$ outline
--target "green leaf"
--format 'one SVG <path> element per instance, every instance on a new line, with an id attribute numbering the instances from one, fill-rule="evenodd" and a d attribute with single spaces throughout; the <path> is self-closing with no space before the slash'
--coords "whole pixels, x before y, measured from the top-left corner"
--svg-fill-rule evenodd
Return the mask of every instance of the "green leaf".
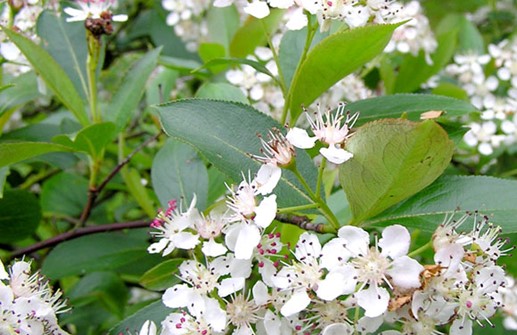
<path id="1" fill-rule="evenodd" d="M 82 125 L 88 125 L 89 121 L 82 98 L 74 87 L 72 82 L 63 69 L 45 50 L 26 37 L 9 29 L 1 29 L 8 37 L 20 50 L 45 82 L 49 88 L 56 96 L 72 113 Z"/>
<path id="2" fill-rule="evenodd" d="M 95 158 L 100 156 L 105 147 L 112 142 L 116 134 L 116 126 L 111 122 L 107 122 L 103 123 L 98 123 L 84 128 L 78 132 L 73 142 L 67 135 L 59 135 L 54 138 L 53 141 L 63 145 L 71 147 L 78 151 L 86 152 Z"/>
<path id="3" fill-rule="evenodd" d="M 260 163 L 250 157 L 249 153 L 260 155 L 260 142 L 255 134 L 260 133 L 266 135 L 272 127 L 282 128 L 279 124 L 271 118 L 259 112 L 250 106 L 231 102 L 193 99 L 191 100 L 182 100 L 154 107 L 158 110 L 164 130 L 169 135 L 193 146 L 199 151 L 216 167 L 236 182 L 241 182 L 243 172 L 246 177 L 248 172 L 255 173 L 260 167 Z M 299 184 L 294 175 L 289 171 L 283 171 L 281 180 L 275 189 L 278 205 L 287 207 L 311 203 L 311 200 Z M 306 152 L 299 150 L 297 154 L 297 167 L 314 190 L 317 177 L 317 170 Z"/>
<path id="4" fill-rule="evenodd" d="M 423 50 L 417 57 L 409 54 L 405 56 L 398 73 L 395 84 L 394 92 L 399 93 L 412 92 L 418 89 L 422 83 L 426 82 L 430 78 L 444 68 L 444 67 L 452 57 L 456 49 L 458 33 L 458 29 L 456 28 L 447 31 L 438 36 L 437 36 L 438 48 L 431 56 L 432 63 L 428 64 Z"/>
<path id="5" fill-rule="evenodd" d="M 114 327 L 109 331 L 109 335 L 115 335 L 126 334 L 128 330 L 134 333 L 137 334 L 146 320 L 153 320 L 158 327 L 164 319 L 174 310 L 168 308 L 159 300 L 143 308 L 134 314 L 130 316 Z"/>
<path id="6" fill-rule="evenodd" d="M 112 272 L 94 272 L 86 275 L 75 285 L 70 290 L 67 295 L 67 298 L 70 299 L 70 303 L 75 307 L 83 306 L 87 304 L 100 302 L 104 308 L 121 318 L 122 318 L 129 295 L 128 289 L 125 284 L 118 275 Z"/>
<path id="7" fill-rule="evenodd" d="M 75 150 L 70 147 L 52 143 L 34 142 L 15 142 L 13 143 L 0 143 L 0 167 L 9 165 L 31 158 L 51 152 L 72 152 Z"/>
<path id="8" fill-rule="evenodd" d="M 223 46 L 223 50 L 225 54 L 228 54 L 229 47 L 234 34 L 238 30 L 240 22 L 240 16 L 238 11 L 235 6 L 229 6 L 224 8 L 216 7 L 210 7 L 207 13 L 206 20 L 208 34 L 207 39 L 211 42 L 217 43 Z"/>
<path id="9" fill-rule="evenodd" d="M 148 191 L 142 183 L 142 177 L 137 169 L 131 169 L 126 166 L 121 170 L 122 176 L 126 185 L 127 185 L 129 191 L 135 200 L 145 212 L 149 218 L 154 218 L 156 214 L 156 209 L 153 202 L 149 196 Z"/>
<path id="10" fill-rule="evenodd" d="M 225 83 L 206 83 L 200 87 L 196 93 L 196 98 L 209 98 L 230 101 L 238 102 L 248 104 L 249 102 L 247 98 L 244 94 L 238 87 Z"/>
<path id="11" fill-rule="evenodd" d="M 353 153 L 354 157 L 340 168 L 340 180 L 345 192 L 353 214 L 352 223 L 357 224 L 377 214 L 423 189 L 439 177 L 451 160 L 454 146 L 443 129 L 434 122 L 429 120 L 419 123 L 401 119 L 386 119 L 372 122 L 361 127 L 347 143 L 346 149 Z"/>
<path id="12" fill-rule="evenodd" d="M 125 76 L 120 87 L 118 89 L 108 107 L 105 109 L 106 113 L 106 118 L 114 122 L 120 132 L 126 125 L 132 116 L 137 112 L 139 103 L 145 90 L 146 84 L 149 77 L 153 70 L 155 69 L 161 49 L 160 46 L 154 50 L 150 51 L 131 68 Z"/>
<path id="13" fill-rule="evenodd" d="M 492 223 L 502 227 L 504 234 L 517 232 L 517 208 L 514 203 L 517 198 L 517 181 L 484 176 L 443 176 L 417 194 L 365 222 L 370 225 L 386 225 L 396 222 L 408 226 L 431 232 L 435 230 L 437 226 L 441 224 L 446 214 L 457 213 L 459 217 L 466 211 L 473 211 L 477 210 L 484 215 L 488 215 Z M 463 228 L 470 230 L 471 226 Z"/>
<path id="14" fill-rule="evenodd" d="M 2 199 L 4 194 L 4 188 L 7 176 L 8 176 L 10 171 L 9 168 L 8 166 L 0 168 L 0 199 Z"/>
<path id="15" fill-rule="evenodd" d="M 307 27 L 299 30 L 288 30 L 285 32 L 281 41 L 279 52 L 279 62 L 285 84 L 287 88 L 289 88 L 301 57 L 307 38 Z M 312 46 L 317 45 L 322 39 L 328 35 L 328 32 L 322 33 L 318 31 L 315 34 L 312 41 Z"/>
<path id="16" fill-rule="evenodd" d="M 227 55 L 223 45 L 216 43 L 203 43 L 199 45 L 198 50 L 199 55 L 205 64 L 206 63 L 214 59 L 223 58 Z M 226 68 L 226 66 L 213 66 L 212 71 L 214 73 L 218 73 L 224 71 Z"/>
<path id="17" fill-rule="evenodd" d="M 51 251 L 45 259 L 42 266 L 42 273 L 52 279 L 58 279 L 69 276 L 82 275 L 86 273 L 97 271 L 118 271 L 119 268 L 129 264 L 141 262 L 142 260 L 152 256 L 147 253 L 148 241 L 147 229 L 143 230 L 139 229 L 135 229 L 127 232 L 118 232 L 102 233 L 85 236 L 59 244 Z"/>
<path id="18" fill-rule="evenodd" d="M 252 67 L 259 72 L 263 73 L 269 76 L 274 80 L 278 82 L 278 79 L 260 62 L 248 59 L 240 58 L 216 58 L 218 59 L 213 59 L 209 61 L 201 67 L 195 70 L 196 72 L 204 68 L 209 68 L 227 64 L 248 65 Z"/>
<path id="19" fill-rule="evenodd" d="M 295 74 L 290 88 L 288 101 L 293 123 L 301 113 L 301 106 L 308 106 L 324 92 L 337 82 L 380 54 L 389 41 L 393 32 L 400 24 L 391 25 L 373 25 L 350 30 L 341 31 L 331 35 L 324 39 L 311 50 Z"/>
<path id="20" fill-rule="evenodd" d="M 433 110 L 438 111 L 444 111 L 446 116 L 453 117 L 464 115 L 477 110 L 468 102 L 449 97 L 427 94 L 398 94 L 394 95 L 376 97 L 358 101 L 347 104 L 346 109 L 352 112 L 359 112 L 360 114 L 357 124 L 363 124 L 373 120 L 387 118 L 399 118 L 404 113 L 407 118 L 415 121 L 419 120 L 422 113 Z"/>
<path id="21" fill-rule="evenodd" d="M 37 228 L 42 217 L 41 209 L 38 199 L 30 192 L 22 190 L 6 190 L 3 197 L 0 200 L 0 232 L 0 243 L 11 243 L 25 238 L 31 235 Z"/>
<path id="22" fill-rule="evenodd" d="M 41 95 L 38 89 L 36 76 L 34 72 L 30 71 L 12 79 L 12 80 L 3 79 L 11 83 L 12 87 L 6 86 L 8 89 L 0 91 L 0 115 L 11 109 L 24 104 L 35 99 Z"/>
<path id="23" fill-rule="evenodd" d="M 169 140 L 160 150 L 154 158 L 151 172 L 151 176 L 154 190 L 158 197 L 163 208 L 167 208 L 167 204 L 170 200 L 174 199 L 178 200 L 183 199 L 186 205 L 190 204 L 195 193 L 197 199 L 197 203 L 196 207 L 201 210 L 205 209 L 207 204 L 208 184 L 208 175 L 207 170 L 204 164 L 199 158 L 196 152 L 192 147 L 177 141 Z"/>
<path id="24" fill-rule="evenodd" d="M 258 19 L 252 16 L 249 16 L 244 24 L 235 34 L 230 44 L 230 55 L 234 57 L 243 58 L 254 52 L 256 47 L 263 45 L 267 42 L 267 35 L 271 35 L 277 28 L 283 17 L 284 12 L 283 10 L 273 9 L 268 16 L 262 19 Z"/>
<path id="25" fill-rule="evenodd" d="M 88 189 L 88 181 L 81 176 L 65 172 L 61 172 L 47 180 L 43 185 L 41 197 L 41 203 L 44 213 L 54 213 L 76 217 L 80 215 L 87 201 Z"/>
<path id="26" fill-rule="evenodd" d="M 173 286 L 174 285 L 180 283 L 181 280 L 176 276 L 179 267 L 184 260 L 185 259 L 172 259 L 163 262 L 149 270 L 142 276 L 140 280 L 140 284 L 145 288 L 149 290 L 161 291 Z"/>
<path id="27" fill-rule="evenodd" d="M 460 23 L 458 39 L 459 44 L 458 47 L 460 53 L 465 54 L 476 54 L 481 55 L 485 53 L 485 45 L 483 37 L 473 22 L 462 16 L 460 20 Z"/>
<path id="28" fill-rule="evenodd" d="M 80 93 L 82 98 L 86 99 L 88 92 L 86 68 L 86 62 L 88 51 L 86 40 L 86 30 L 84 27 L 84 22 L 67 22 L 64 15 L 58 16 L 52 11 L 45 10 L 39 15 L 37 23 L 37 28 L 38 36 L 43 40 L 43 46 L 63 69 L 73 83 L 76 90 Z"/>

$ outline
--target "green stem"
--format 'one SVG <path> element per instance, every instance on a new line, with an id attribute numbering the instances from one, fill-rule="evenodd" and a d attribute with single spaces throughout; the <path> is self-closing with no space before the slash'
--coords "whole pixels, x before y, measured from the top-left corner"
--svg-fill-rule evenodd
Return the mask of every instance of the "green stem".
<path id="1" fill-rule="evenodd" d="M 313 203 L 312 204 L 308 204 L 304 205 L 296 206 L 281 208 L 277 210 L 277 213 L 287 213 L 304 210 L 309 209 L 311 209 L 319 207 L 319 204 Z"/>
<path id="2" fill-rule="evenodd" d="M 97 92 L 96 71 L 98 66 L 100 50 L 100 40 L 95 37 L 88 32 L 87 41 L 88 39 L 88 51 L 89 51 L 87 59 L 87 74 L 89 94 L 89 104 L 91 116 L 94 123 L 100 123 L 102 119 L 100 112 L 98 109 L 97 96 Z"/>
<path id="3" fill-rule="evenodd" d="M 323 173 L 326 166 L 326 162 L 327 162 L 326 158 L 322 156 L 322 160 L 320 165 L 319 170 L 318 176 L 316 189 L 317 191 L 316 196 L 317 194 L 318 199 L 321 199 L 320 193 L 319 191 L 321 188 L 323 176 Z"/>
<path id="4" fill-rule="evenodd" d="M 432 241 L 429 241 L 429 242 L 420 247 L 413 251 L 409 253 L 408 254 L 409 257 L 412 257 L 418 255 L 423 252 L 430 248 L 432 245 Z"/>
<path id="5" fill-rule="evenodd" d="M 316 205 L 317 204 L 320 211 L 327 219 L 329 223 L 335 230 L 339 229 L 340 225 L 339 226 L 339 221 L 332 211 L 324 201 L 322 201 L 321 197 L 315 193 L 313 191 L 301 174 L 295 165 L 291 170 L 292 171 L 309 194 L 309 195 Z"/>
<path id="6" fill-rule="evenodd" d="M 280 65 L 280 61 L 279 56 L 275 48 L 270 34 L 264 21 L 265 20 L 260 20 L 265 35 L 269 46 L 270 46 L 270 50 L 272 51 L 273 57 L 278 69 L 278 75 L 279 79 L 277 82 L 280 84 L 283 95 L 285 97 L 287 93 L 287 89 L 286 87 L 285 80 L 282 69 Z"/>

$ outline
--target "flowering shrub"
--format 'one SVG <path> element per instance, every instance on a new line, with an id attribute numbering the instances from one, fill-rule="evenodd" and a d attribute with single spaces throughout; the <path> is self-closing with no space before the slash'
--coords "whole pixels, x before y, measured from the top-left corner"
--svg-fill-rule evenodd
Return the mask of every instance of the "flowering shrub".
<path id="1" fill-rule="evenodd" d="M 369 0 L 318 1 L 292 0 L 241 0 L 136 2 L 121 0 L 80 0 L 68 2 L 29 0 L 0 3 L 0 50 L 2 71 L 0 97 L 0 334 L 141 334 L 264 334 L 269 335 L 308 334 L 430 334 L 506 334 L 517 330 L 516 269 L 512 254 L 517 226 L 515 164 L 517 117 L 517 50 L 514 30 L 517 11 L 513 1 L 421 1 Z"/>

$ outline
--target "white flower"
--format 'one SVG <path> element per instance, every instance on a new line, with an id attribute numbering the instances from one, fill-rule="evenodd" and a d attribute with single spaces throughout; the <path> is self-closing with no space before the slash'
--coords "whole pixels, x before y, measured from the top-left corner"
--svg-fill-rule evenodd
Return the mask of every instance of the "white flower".
<path id="1" fill-rule="evenodd" d="M 110 13 L 109 10 L 112 5 L 113 5 L 114 1 L 110 0 L 78 0 L 77 3 L 80 7 L 80 9 L 69 7 L 64 8 L 64 12 L 71 16 L 67 18 L 67 22 L 84 21 L 89 18 L 93 19 L 97 19 L 102 18 L 103 13 Z M 128 17 L 122 14 L 120 15 L 115 15 L 110 18 L 113 21 L 120 22 L 127 21 Z"/>
<path id="2" fill-rule="evenodd" d="M 188 210 L 184 212 L 180 212 L 175 206 L 175 202 L 169 203 L 169 207 L 166 212 L 160 211 L 157 217 L 150 226 L 159 230 L 151 232 L 151 234 L 161 239 L 157 242 L 152 244 L 148 249 L 148 253 L 159 253 L 163 251 L 163 257 L 169 254 L 177 248 L 184 249 L 193 249 L 199 242 L 199 235 L 184 230 L 193 229 L 193 217 L 197 217 L 200 215 L 195 208 L 196 202 L 196 197 L 194 194 L 192 201 Z"/>
<path id="3" fill-rule="evenodd" d="M 306 114 L 308 121 L 315 136 L 311 138 L 305 130 L 298 128 L 291 128 L 286 136 L 287 140 L 296 147 L 304 149 L 311 148 L 315 145 L 315 141 L 318 140 L 328 145 L 328 148 L 324 147 L 320 149 L 320 153 L 331 162 L 335 164 L 341 164 L 353 157 L 353 154 L 343 149 L 342 147 L 346 139 L 350 138 L 350 129 L 356 121 L 359 115 L 358 113 L 351 115 L 345 112 L 345 104 L 340 104 L 336 110 L 335 114 L 331 114 L 331 110 L 327 109 L 324 114 L 322 113 L 319 104 L 317 113 L 315 113 L 315 121 Z"/>
<path id="4" fill-rule="evenodd" d="M 356 281 L 361 284 L 359 291 L 355 295 L 358 305 L 364 309 L 366 317 L 377 317 L 387 310 L 390 295 L 387 290 L 379 285 L 385 283 L 391 288 L 395 287 L 402 290 L 417 288 L 421 285 L 419 276 L 424 268 L 416 261 L 407 256 L 410 242 L 410 234 L 404 226 L 394 225 L 384 229 L 378 244 L 382 251 L 380 253 L 377 247 L 369 247 L 369 234 L 360 228 L 349 226 L 341 227 L 337 235 L 344 241 L 344 245 L 352 255 L 350 262 L 357 272 Z"/>
<path id="5" fill-rule="evenodd" d="M 156 335 L 157 333 L 157 329 L 156 324 L 152 321 L 148 320 L 146 321 L 145 321 L 140 330 L 139 335 Z"/>

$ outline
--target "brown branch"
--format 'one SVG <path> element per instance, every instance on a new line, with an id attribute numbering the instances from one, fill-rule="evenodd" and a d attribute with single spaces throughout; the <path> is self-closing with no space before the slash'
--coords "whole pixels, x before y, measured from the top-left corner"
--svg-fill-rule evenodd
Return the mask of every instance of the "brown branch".
<path id="1" fill-rule="evenodd" d="M 105 178 L 97 187 L 90 188 L 88 192 L 88 199 L 86 204 L 80 217 L 80 222 L 82 226 L 88 219 L 94 206 L 98 196 L 105 187 L 125 165 L 129 163 L 133 156 L 141 150 L 150 143 L 158 139 L 163 133 L 161 130 L 157 134 L 149 138 L 131 152 L 125 159 L 118 163 L 115 167 Z"/>
<path id="2" fill-rule="evenodd" d="M 295 225 L 305 230 L 318 232 L 319 233 L 325 233 L 332 232 L 327 230 L 327 225 L 323 223 L 313 223 L 308 217 L 304 216 L 295 215 L 287 214 L 277 214 L 275 218 L 276 220 L 281 222 L 290 224 Z"/>
<path id="3" fill-rule="evenodd" d="M 66 232 L 24 248 L 16 250 L 10 254 L 10 258 L 15 258 L 27 254 L 33 253 L 39 250 L 51 247 L 63 242 L 69 240 L 92 234 L 104 232 L 116 231 L 128 229 L 149 227 L 151 221 L 145 220 L 136 221 L 119 223 L 100 225 L 79 228 Z"/>

